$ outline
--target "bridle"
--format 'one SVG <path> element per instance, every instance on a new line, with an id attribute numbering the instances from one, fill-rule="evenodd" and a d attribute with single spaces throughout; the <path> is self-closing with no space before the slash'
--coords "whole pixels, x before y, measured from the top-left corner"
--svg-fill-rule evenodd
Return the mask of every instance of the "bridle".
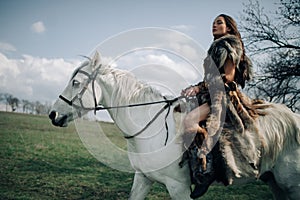
<path id="1" fill-rule="evenodd" d="M 97 101 L 95 90 L 95 80 L 101 66 L 101 64 L 90 74 L 82 69 L 82 68 L 79 69 L 74 76 L 75 76 L 79 73 L 80 73 L 88 77 L 88 79 L 80 92 L 75 95 L 71 100 L 68 99 L 62 95 L 59 95 L 60 100 L 61 99 L 69 105 L 76 109 L 79 116 L 80 118 L 81 116 L 81 112 L 82 110 L 89 111 L 94 110 L 95 115 L 96 113 L 96 109 L 98 104 Z M 85 107 L 82 100 L 82 97 L 88 88 L 88 87 L 91 82 L 92 84 L 92 91 L 94 103 L 94 107 Z M 81 105 L 78 105 L 74 103 L 77 99 Z"/>
<path id="2" fill-rule="evenodd" d="M 167 132 L 166 140 L 165 141 L 165 145 L 167 144 L 168 138 L 168 129 L 167 118 L 170 111 L 170 107 L 171 107 L 173 103 L 183 98 L 185 98 L 184 96 L 180 96 L 172 99 L 167 99 L 167 98 L 163 96 L 164 100 L 152 102 L 143 103 L 135 104 L 130 104 L 126 105 L 116 106 L 105 107 L 100 105 L 100 107 L 98 104 L 95 91 L 95 80 L 101 66 L 100 64 L 91 74 L 85 71 L 80 68 L 73 77 L 80 73 L 88 77 L 88 79 L 80 92 L 75 95 L 71 100 L 68 99 L 62 95 L 58 95 L 60 96 L 58 97 L 69 105 L 76 109 L 77 112 L 79 117 L 81 117 L 81 112 L 82 110 L 89 111 L 94 111 L 94 115 L 96 112 L 100 110 L 104 110 L 122 108 L 135 107 L 151 105 L 165 103 L 165 104 L 155 115 L 141 130 L 132 135 L 123 136 L 127 139 L 131 139 L 139 135 L 147 129 L 159 116 L 161 114 L 167 109 L 168 109 L 165 117 L 165 125 Z M 94 103 L 94 107 L 85 107 L 82 100 L 82 97 L 88 88 L 88 87 L 91 82 L 92 84 L 92 90 Z M 74 103 L 77 99 L 80 103 L 80 105 L 78 105 Z"/>

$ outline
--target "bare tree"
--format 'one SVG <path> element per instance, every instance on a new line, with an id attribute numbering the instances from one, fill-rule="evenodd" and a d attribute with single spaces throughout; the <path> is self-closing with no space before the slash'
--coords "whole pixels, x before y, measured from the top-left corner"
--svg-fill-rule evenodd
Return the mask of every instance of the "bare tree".
<path id="1" fill-rule="evenodd" d="M 250 0 L 249 3 L 244 5 L 246 9 L 243 10 L 244 12 L 241 17 L 241 28 L 245 44 L 251 56 L 255 58 L 258 69 L 255 81 L 250 86 L 250 91 L 255 94 L 257 98 L 264 98 L 269 101 L 279 103 L 284 103 L 294 111 L 300 111 L 300 33 L 300 0 L 280 0 L 280 2 L 276 4 L 277 8 L 276 12 L 272 13 L 266 13 L 263 7 L 261 7 L 258 1 L 254 2 Z"/>
<path id="2" fill-rule="evenodd" d="M 45 102 L 44 105 L 44 109 L 45 107 L 44 112 L 43 114 L 47 114 L 46 115 L 50 113 L 48 112 L 50 112 L 52 107 L 52 103 L 50 102 Z"/>
<path id="3" fill-rule="evenodd" d="M 36 114 L 40 115 L 42 113 L 43 109 L 43 105 L 38 101 L 37 101 L 33 104 L 35 104 L 35 110 Z"/>
<path id="4" fill-rule="evenodd" d="M 42 115 L 47 115 L 50 111 L 52 106 L 51 102 L 48 102 L 42 103 L 39 101 L 34 101 L 24 100 L 24 99 L 20 101 L 18 98 L 9 93 L 0 93 L 0 102 L 2 102 L 6 104 L 6 111 L 16 111 L 19 106 L 22 108 L 22 112 L 25 113 L 35 114 Z M 12 109 L 7 109 L 10 107 Z"/>
<path id="5" fill-rule="evenodd" d="M 22 100 L 22 103 L 23 113 L 28 113 L 30 108 L 30 101 L 26 100 Z"/>
<path id="6" fill-rule="evenodd" d="M 1 95 L 0 100 L 5 102 L 6 106 L 6 111 L 8 111 L 8 106 L 10 106 L 12 111 L 16 111 L 16 110 L 19 106 L 19 101 L 20 103 L 19 99 L 8 93 L 1 93 Z"/>
<path id="7" fill-rule="evenodd" d="M 39 101 L 34 102 L 36 103 L 32 103 L 34 104 L 35 112 L 36 114 L 41 115 L 47 114 L 49 113 L 51 108 L 51 104 L 46 102 L 47 103 L 42 103 Z"/>

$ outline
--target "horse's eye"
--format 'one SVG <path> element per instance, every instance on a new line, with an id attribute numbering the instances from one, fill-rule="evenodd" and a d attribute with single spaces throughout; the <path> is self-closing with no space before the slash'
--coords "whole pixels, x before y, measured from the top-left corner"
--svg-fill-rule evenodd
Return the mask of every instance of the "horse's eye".
<path id="1" fill-rule="evenodd" d="M 78 88 L 80 86 L 80 82 L 76 80 L 73 80 L 72 82 L 72 86 Z"/>

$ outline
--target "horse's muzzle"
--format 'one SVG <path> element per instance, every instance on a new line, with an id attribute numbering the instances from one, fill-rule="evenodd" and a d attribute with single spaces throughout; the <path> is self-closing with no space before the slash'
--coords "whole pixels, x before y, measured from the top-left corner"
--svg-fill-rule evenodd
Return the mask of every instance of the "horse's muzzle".
<path id="1" fill-rule="evenodd" d="M 68 125 L 67 120 L 68 116 L 66 115 L 59 116 L 58 112 L 54 111 L 51 111 L 49 115 L 49 117 L 51 121 L 54 126 L 65 127 Z"/>

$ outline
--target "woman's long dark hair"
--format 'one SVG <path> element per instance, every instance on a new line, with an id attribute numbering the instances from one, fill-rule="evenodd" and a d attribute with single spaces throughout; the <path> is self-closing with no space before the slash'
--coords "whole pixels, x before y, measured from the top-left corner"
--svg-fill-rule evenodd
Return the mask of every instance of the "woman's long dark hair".
<path id="1" fill-rule="evenodd" d="M 227 27 L 230 29 L 229 34 L 234 35 L 240 40 L 242 48 L 242 56 L 241 56 L 239 65 L 236 72 L 235 79 L 236 82 L 241 85 L 241 86 L 243 89 L 245 85 L 245 81 L 251 80 L 253 75 L 252 68 L 252 64 L 249 58 L 245 55 L 245 51 L 244 44 L 242 40 L 241 35 L 237 27 L 237 24 L 233 18 L 225 14 L 221 14 L 217 17 L 223 17 L 225 21 Z"/>

